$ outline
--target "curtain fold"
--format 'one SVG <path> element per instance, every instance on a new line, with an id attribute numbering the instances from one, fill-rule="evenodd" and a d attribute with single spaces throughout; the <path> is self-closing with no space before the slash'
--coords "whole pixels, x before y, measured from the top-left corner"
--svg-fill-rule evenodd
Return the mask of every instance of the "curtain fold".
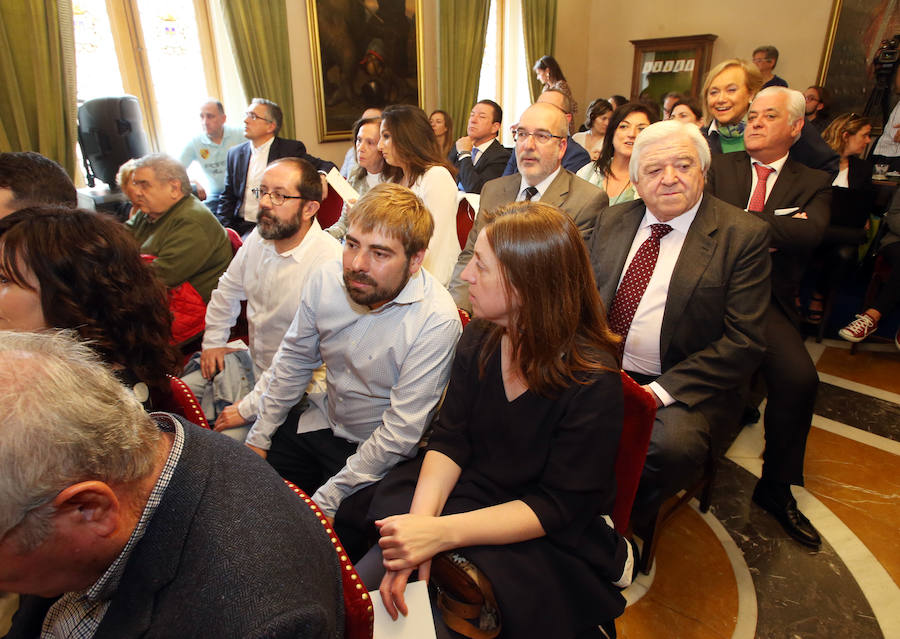
<path id="1" fill-rule="evenodd" d="M 265 98 L 278 104 L 283 112 L 283 124 L 278 137 L 295 138 L 293 93 L 290 62 L 289 39 L 286 24 L 286 9 L 285 0 L 228 0 L 221 2 L 240 77 L 248 102 L 255 97 Z"/>
<path id="2" fill-rule="evenodd" d="M 541 94 L 541 84 L 537 81 L 531 68 L 538 59 L 545 55 L 553 55 L 555 46 L 557 8 L 557 0 L 522 0 L 522 13 L 525 48 L 529 66 L 530 87 L 533 102 Z"/>
<path id="3" fill-rule="evenodd" d="M 440 0 L 438 23 L 439 51 L 439 94 L 441 103 L 439 107 L 450 113 L 454 123 L 453 140 L 457 139 L 464 133 L 469 113 L 477 97 L 481 65 L 484 53 L 485 39 L 491 0 L 469 0 L 462 2 L 455 0 Z"/>
<path id="4" fill-rule="evenodd" d="M 0 151 L 36 151 L 57 162 L 72 176 L 75 170 L 75 147 L 76 131 L 72 117 L 72 109 L 75 97 L 69 92 L 63 59 L 58 0 L 34 0 L 29 2 L 0 2 L 0 79 Z"/>

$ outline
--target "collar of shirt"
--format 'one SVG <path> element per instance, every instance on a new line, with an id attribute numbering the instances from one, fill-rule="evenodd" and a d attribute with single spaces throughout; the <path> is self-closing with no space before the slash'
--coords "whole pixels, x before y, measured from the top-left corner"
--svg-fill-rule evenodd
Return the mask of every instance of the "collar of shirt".
<path id="1" fill-rule="evenodd" d="M 422 274 L 422 267 L 418 272 L 411 277 L 404 287 L 393 299 L 376 309 L 369 309 L 368 313 L 381 313 L 386 309 L 396 305 L 415 303 L 424 300 L 424 278 Z M 354 306 L 360 307 L 351 298 L 350 303 Z M 342 286 L 346 291 L 346 286 L 342 281 Z M 364 306 L 361 308 L 369 308 Z"/>
<path id="2" fill-rule="evenodd" d="M 286 258 L 291 258 L 298 263 L 302 263 L 303 257 L 303 248 L 312 241 L 312 236 L 322 230 L 317 218 L 313 218 L 312 224 L 299 244 L 292 248 L 277 254 L 281 257 Z M 274 241 L 261 238 L 261 242 L 269 250 L 275 252 Z"/>
<path id="3" fill-rule="evenodd" d="M 773 172 L 769 177 L 773 175 L 777 178 L 789 156 L 789 154 L 785 154 L 784 156 L 779 159 L 767 164 L 760 162 L 756 160 L 751 157 L 751 166 L 755 164 L 759 164 L 770 168 L 774 170 Z M 753 172 L 755 175 L 755 168 Z"/>
<path id="4" fill-rule="evenodd" d="M 473 163 L 477 163 L 480 159 L 485 150 L 491 145 L 496 138 L 493 137 L 481 144 L 473 146 L 473 150 L 477 148 L 478 152 L 477 157 L 473 161 Z"/>
<path id="5" fill-rule="evenodd" d="M 534 186 L 537 188 L 538 192 L 536 196 L 532 198 L 532 201 L 540 201 L 552 182 L 556 179 L 562 168 L 560 165 L 555 171 L 542 181 Z M 524 175 L 521 180 L 517 200 L 520 201 L 524 200 L 523 191 L 530 186 L 525 180 Z"/>
<path id="6" fill-rule="evenodd" d="M 695 205 L 683 213 L 665 223 L 681 234 L 686 235 L 694 219 L 702 201 L 702 195 Z M 653 224 L 662 223 L 650 210 L 645 208 L 645 214 L 639 226 L 639 232 Z M 664 241 L 665 237 L 661 239 Z"/>
<path id="7" fill-rule="evenodd" d="M 164 413 L 154 414 L 157 427 L 163 432 L 174 433 L 174 441 L 162 471 L 150 494 L 137 525 L 121 553 L 97 582 L 86 591 L 86 598 L 94 600 L 108 600 L 114 595 L 125 569 L 128 559 L 145 532 L 170 482 L 182 452 L 184 444 L 184 430 L 179 421 Z"/>
<path id="8" fill-rule="evenodd" d="M 263 153 L 267 155 L 275 138 L 274 136 L 268 140 L 268 141 L 257 147 L 251 141 L 251 155 L 257 155 Z"/>

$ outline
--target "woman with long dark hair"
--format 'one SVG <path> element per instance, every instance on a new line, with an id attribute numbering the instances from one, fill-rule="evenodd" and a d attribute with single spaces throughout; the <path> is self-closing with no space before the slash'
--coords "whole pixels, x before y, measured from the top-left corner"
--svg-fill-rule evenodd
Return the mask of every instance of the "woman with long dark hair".
<path id="1" fill-rule="evenodd" d="M 614 110 L 607 128 L 602 150 L 597 160 L 586 165 L 579 170 L 576 175 L 605 190 L 612 205 L 637 199 L 637 194 L 629 176 L 629 164 L 635 139 L 642 130 L 657 120 L 648 106 L 637 103 L 627 103 Z"/>
<path id="2" fill-rule="evenodd" d="M 429 123 L 436 137 L 443 158 L 448 156 L 455 143 L 453 136 L 453 122 L 452 118 L 446 111 L 438 109 L 432 112 L 429 117 Z"/>
<path id="3" fill-rule="evenodd" d="M 424 112 L 417 107 L 408 105 L 394 105 L 386 108 L 382 114 L 381 135 L 378 145 L 386 163 L 399 169 L 398 174 L 392 181 L 407 187 L 421 198 L 434 219 L 434 231 L 423 266 L 445 286 L 449 281 L 460 250 L 456 227 L 456 216 L 459 192 L 454 177 L 454 169 L 449 165 L 446 154 L 442 154 L 433 131 Z"/>
<path id="4" fill-rule="evenodd" d="M 26 208 L 0 220 L 0 329 L 22 330 L 71 329 L 91 345 L 111 367 L 122 382 L 134 390 L 136 397 L 147 407 L 170 408 L 168 374 L 174 374 L 178 365 L 178 353 L 171 345 L 170 315 L 165 286 L 141 258 L 135 240 L 120 223 L 105 214 L 57 207 Z"/>
<path id="5" fill-rule="evenodd" d="M 533 67 L 533 71 L 537 79 L 542 85 L 542 92 L 551 89 L 557 90 L 565 94 L 571 102 L 572 106 L 572 119 L 570 123 L 570 133 L 574 132 L 574 125 L 578 111 L 578 105 L 573 96 L 569 86 L 558 62 L 552 56 L 546 55 L 536 61 Z"/>
<path id="6" fill-rule="evenodd" d="M 503 207 L 478 235 L 473 258 L 461 274 L 468 284 L 475 317 L 460 340 L 440 417 L 423 456 L 392 471 L 377 490 L 370 511 L 378 516 L 399 513 L 376 521 L 381 543 L 360 562 L 363 573 L 379 559 L 384 570 L 380 592 L 390 615 L 407 610 L 403 594 L 412 571 L 427 580 L 434 555 L 453 550 L 475 565 L 490 581 L 499 606 L 504 636 L 574 638 L 602 624 L 608 627 L 625 606 L 617 588 L 631 582 L 631 547 L 608 523 L 614 499 L 614 461 L 622 426 L 623 394 L 615 351 L 617 339 L 607 325 L 583 241 L 575 224 L 556 208 L 538 202 L 520 202 Z M 538 596 L 541 606 L 529 605 Z M 364 575 L 370 582 L 377 573 Z"/>
<path id="7" fill-rule="evenodd" d="M 606 133 L 612 114 L 613 109 L 607 100 L 599 98 L 589 104 L 584 125 L 586 130 L 572 135 L 573 139 L 588 151 L 592 161 L 596 161 L 602 150 Z"/>

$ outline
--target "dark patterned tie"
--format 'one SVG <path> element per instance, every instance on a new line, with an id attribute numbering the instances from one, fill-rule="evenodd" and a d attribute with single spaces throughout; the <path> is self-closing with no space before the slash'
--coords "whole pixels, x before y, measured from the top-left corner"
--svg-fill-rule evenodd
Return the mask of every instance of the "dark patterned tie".
<path id="1" fill-rule="evenodd" d="M 757 184 L 753 192 L 748 205 L 747 210 L 753 212 L 760 212 L 763 210 L 766 198 L 766 189 L 768 176 L 775 170 L 759 163 L 755 163 L 754 166 L 758 179 Z"/>
<path id="2" fill-rule="evenodd" d="M 533 197 L 538 194 L 538 190 L 535 186 L 530 186 L 524 189 L 525 201 L 531 201 Z"/>
<path id="3" fill-rule="evenodd" d="M 650 226 L 651 236 L 644 241 L 636 252 L 620 284 L 612 303 L 608 318 L 611 330 L 623 338 L 620 348 L 620 354 L 624 349 L 624 339 L 627 335 L 636 311 L 653 273 L 659 253 L 661 238 L 673 230 L 670 225 L 657 223 Z"/>

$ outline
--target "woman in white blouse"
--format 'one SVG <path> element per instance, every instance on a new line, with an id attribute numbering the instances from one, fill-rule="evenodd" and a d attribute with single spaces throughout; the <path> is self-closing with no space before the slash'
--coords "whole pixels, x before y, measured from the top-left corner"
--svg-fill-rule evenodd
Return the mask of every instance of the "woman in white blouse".
<path id="1" fill-rule="evenodd" d="M 453 175 L 452 168 L 441 154 L 438 143 L 425 112 L 416 107 L 408 105 L 394 105 L 386 108 L 382 114 L 381 137 L 378 146 L 387 164 L 400 169 L 400 174 L 393 181 L 409 188 L 422 200 L 434 219 L 434 231 L 424 262 L 424 267 L 444 285 L 448 283 L 460 252 L 460 248 L 456 228 L 457 197 L 459 192 Z"/>

